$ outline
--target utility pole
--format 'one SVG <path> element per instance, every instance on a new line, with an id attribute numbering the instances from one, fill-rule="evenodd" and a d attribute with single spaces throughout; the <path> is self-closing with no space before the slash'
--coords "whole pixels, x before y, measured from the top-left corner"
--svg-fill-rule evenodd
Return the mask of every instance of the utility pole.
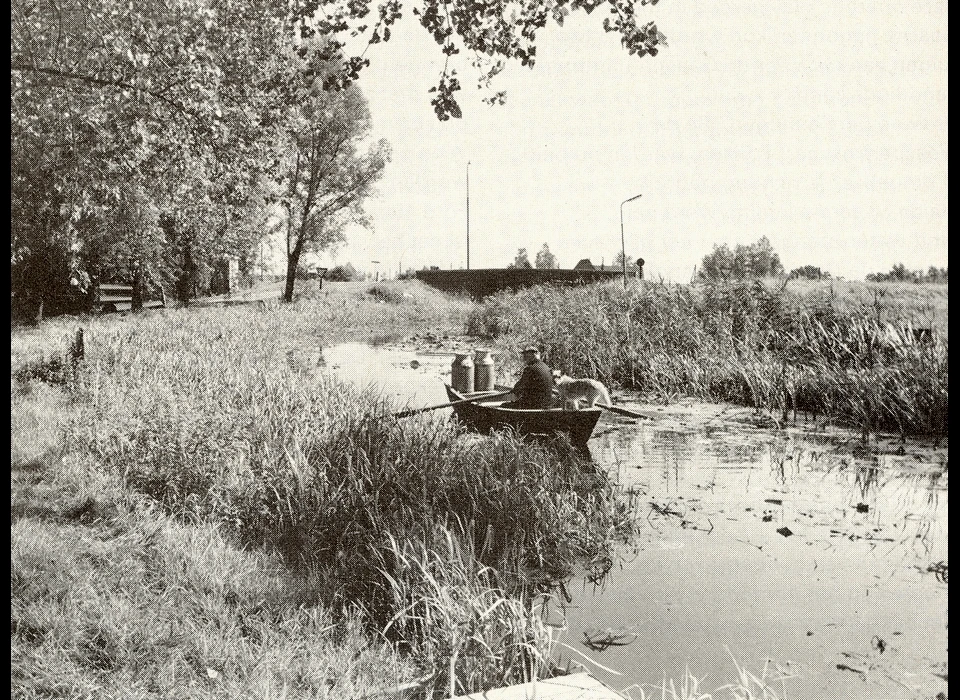
<path id="1" fill-rule="evenodd" d="M 469 169 L 470 161 L 468 161 L 466 171 L 466 269 L 470 270 L 470 221 L 469 178 Z"/>
<path id="2" fill-rule="evenodd" d="M 639 194 L 628 199 L 621 203 L 620 211 L 621 225 L 622 256 L 622 267 L 624 288 L 627 289 L 627 279 L 626 264 L 625 245 L 623 215 L 623 208 L 624 204 L 637 199 L 643 195 Z"/>

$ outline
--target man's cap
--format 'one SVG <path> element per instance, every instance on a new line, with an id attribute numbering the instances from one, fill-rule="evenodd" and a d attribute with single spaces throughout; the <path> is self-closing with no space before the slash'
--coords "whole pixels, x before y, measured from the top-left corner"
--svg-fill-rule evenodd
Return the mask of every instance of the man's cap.
<path id="1" fill-rule="evenodd" d="M 540 351 L 537 347 L 533 346 L 527 346 L 523 348 L 522 353 L 526 354 L 527 352 L 539 353 Z"/>

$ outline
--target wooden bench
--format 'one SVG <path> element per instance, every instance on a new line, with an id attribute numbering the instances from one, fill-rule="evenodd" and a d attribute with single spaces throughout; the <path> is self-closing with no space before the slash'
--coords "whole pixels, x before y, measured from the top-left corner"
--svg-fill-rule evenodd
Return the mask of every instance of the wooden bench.
<path id="1" fill-rule="evenodd" d="M 106 313 L 131 310 L 133 305 L 133 286 L 124 284 L 97 284 L 94 290 L 94 312 L 99 313 Z M 165 307 L 165 298 L 162 288 L 159 291 L 159 298 L 144 299 L 141 306 L 145 309 Z"/>

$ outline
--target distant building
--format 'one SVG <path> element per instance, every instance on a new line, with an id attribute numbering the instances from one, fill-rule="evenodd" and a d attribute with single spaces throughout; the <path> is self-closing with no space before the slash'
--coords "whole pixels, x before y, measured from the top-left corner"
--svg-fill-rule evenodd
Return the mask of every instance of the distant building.
<path id="1" fill-rule="evenodd" d="M 643 259 L 639 259 L 636 263 L 629 263 L 626 267 L 626 272 L 628 277 L 634 277 L 639 279 L 643 279 Z M 604 264 L 597 268 L 589 259 L 585 258 L 580 260 L 573 268 L 575 270 L 590 270 L 588 271 L 599 270 L 603 271 L 607 269 Z M 608 269 L 614 272 L 622 270 L 622 265 L 614 265 Z"/>

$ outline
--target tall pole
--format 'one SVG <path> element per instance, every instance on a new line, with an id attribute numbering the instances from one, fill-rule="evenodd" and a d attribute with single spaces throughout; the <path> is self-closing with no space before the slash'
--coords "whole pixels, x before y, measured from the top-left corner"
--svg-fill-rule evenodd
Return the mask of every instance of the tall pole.
<path id="1" fill-rule="evenodd" d="M 469 215 L 470 211 L 469 206 L 469 167 L 470 163 L 468 160 L 466 171 L 466 267 L 468 271 L 470 268 L 470 241 L 469 237 L 470 231 L 470 219 Z"/>
<path id="2" fill-rule="evenodd" d="M 643 195 L 639 194 L 635 196 L 623 201 L 620 208 L 621 228 L 622 256 L 622 267 L 624 288 L 627 289 L 627 279 L 626 265 L 625 244 L 623 214 L 623 206 L 627 203 L 636 199 L 637 199 Z"/>

